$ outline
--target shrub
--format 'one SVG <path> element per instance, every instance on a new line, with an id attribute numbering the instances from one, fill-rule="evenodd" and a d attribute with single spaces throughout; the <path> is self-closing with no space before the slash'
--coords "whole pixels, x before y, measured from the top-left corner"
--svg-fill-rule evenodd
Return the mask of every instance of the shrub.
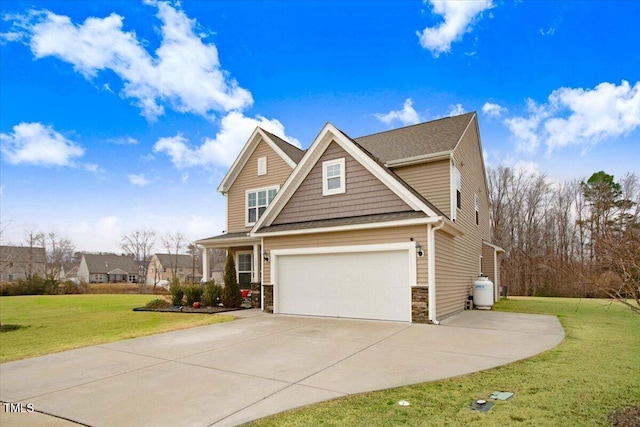
<path id="1" fill-rule="evenodd" d="M 228 308 L 237 308 L 241 306 L 242 302 L 242 298 L 236 276 L 236 271 L 233 256 L 231 252 L 229 252 L 226 259 L 224 275 L 224 286 L 221 297 L 223 305 Z"/>
<path id="2" fill-rule="evenodd" d="M 210 280 L 204 284 L 205 287 L 201 303 L 202 302 L 205 306 L 210 306 L 212 307 L 217 305 L 220 299 L 222 292 L 222 287 L 216 284 L 214 280 Z"/>
<path id="3" fill-rule="evenodd" d="M 77 283 L 71 280 L 67 280 L 58 286 L 58 294 L 64 294 L 62 295 L 71 294 L 83 294 L 88 292 L 88 288 L 86 284 L 82 283 Z"/>
<path id="4" fill-rule="evenodd" d="M 47 293 L 47 287 L 45 281 L 37 275 L 27 279 L 20 279 L 13 283 L 9 283 L 3 284 L 0 290 L 0 294 L 4 296 L 33 295 L 43 295 Z"/>
<path id="5" fill-rule="evenodd" d="M 194 286 L 188 286 L 184 287 L 184 293 L 186 297 L 187 303 L 188 306 L 192 306 L 195 302 L 199 302 L 203 292 L 201 287 L 197 285 L 192 285 Z"/>
<path id="6" fill-rule="evenodd" d="M 144 306 L 145 308 L 152 309 L 167 308 L 171 306 L 171 303 L 163 299 L 158 298 L 151 301 Z"/>
<path id="7" fill-rule="evenodd" d="M 171 295 L 172 305 L 175 306 L 180 306 L 182 305 L 182 301 L 184 294 L 184 292 L 182 288 L 179 284 L 172 284 L 170 289 Z"/>

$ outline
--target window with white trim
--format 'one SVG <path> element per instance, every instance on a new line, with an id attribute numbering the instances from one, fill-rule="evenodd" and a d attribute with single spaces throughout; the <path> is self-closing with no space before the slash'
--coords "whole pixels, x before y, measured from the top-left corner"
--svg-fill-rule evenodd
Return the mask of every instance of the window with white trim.
<path id="1" fill-rule="evenodd" d="M 345 193 L 346 189 L 345 182 L 345 161 L 344 157 L 339 159 L 325 161 L 322 163 L 323 177 L 323 196 Z"/>
<path id="2" fill-rule="evenodd" d="M 252 278 L 253 268 L 252 256 L 253 256 L 251 252 L 237 252 L 237 277 L 238 283 L 241 289 L 246 289 L 250 288 Z"/>
<path id="3" fill-rule="evenodd" d="M 456 208 L 461 210 L 462 206 L 462 199 L 461 192 L 462 188 L 461 175 L 459 171 L 455 166 L 454 168 L 455 186 L 456 194 L 455 192 L 456 202 Z"/>
<path id="4" fill-rule="evenodd" d="M 479 225 L 479 198 L 478 194 L 475 194 L 474 203 L 475 201 L 475 221 L 476 225 Z"/>
<path id="5" fill-rule="evenodd" d="M 246 216 L 245 221 L 247 226 L 253 225 L 262 215 L 275 196 L 278 190 L 278 186 L 253 190 L 248 190 L 246 193 Z"/>
<path id="6" fill-rule="evenodd" d="M 257 159 L 257 175 L 259 176 L 266 175 L 267 173 L 267 157 L 261 157 Z"/>

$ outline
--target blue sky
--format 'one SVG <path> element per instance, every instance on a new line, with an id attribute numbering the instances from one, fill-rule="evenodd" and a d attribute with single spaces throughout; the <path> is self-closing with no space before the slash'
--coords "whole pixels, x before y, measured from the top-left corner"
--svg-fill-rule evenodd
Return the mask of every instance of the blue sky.
<path id="1" fill-rule="evenodd" d="M 74 241 L 77 250 L 118 251 L 122 235 L 145 228 L 161 234 L 181 232 L 191 240 L 219 234 L 225 227 L 225 199 L 215 191 L 227 169 L 257 124 L 306 149 L 327 121 L 354 137 L 464 112 L 477 111 L 487 166 L 514 166 L 558 180 L 583 179 L 602 169 L 618 178 L 629 172 L 640 173 L 640 51 L 637 30 L 640 1 L 373 1 L 102 1 L 4 0 L 0 5 L 0 200 L 3 244 L 24 242 L 24 229 L 53 231 Z"/>

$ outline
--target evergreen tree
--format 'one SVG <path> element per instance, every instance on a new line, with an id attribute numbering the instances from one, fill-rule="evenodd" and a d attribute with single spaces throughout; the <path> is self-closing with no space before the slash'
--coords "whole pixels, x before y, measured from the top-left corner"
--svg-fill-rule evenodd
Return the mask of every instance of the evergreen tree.
<path id="1" fill-rule="evenodd" d="M 224 306 L 228 308 L 237 308 L 241 306 L 242 302 L 242 297 L 239 286 L 237 281 L 235 264 L 234 262 L 233 255 L 229 251 L 226 260 L 224 275 L 224 287 L 222 291 L 221 299 Z"/>

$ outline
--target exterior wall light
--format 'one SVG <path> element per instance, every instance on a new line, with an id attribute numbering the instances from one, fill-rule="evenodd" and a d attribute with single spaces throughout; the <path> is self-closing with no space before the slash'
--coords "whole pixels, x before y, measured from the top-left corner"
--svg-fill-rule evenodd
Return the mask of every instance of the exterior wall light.
<path id="1" fill-rule="evenodd" d="M 269 254 L 265 249 L 263 252 L 263 259 L 265 262 L 269 262 Z"/>
<path id="2" fill-rule="evenodd" d="M 417 255 L 418 257 L 422 257 L 423 255 L 423 251 L 421 246 L 417 241 L 415 245 Z"/>

